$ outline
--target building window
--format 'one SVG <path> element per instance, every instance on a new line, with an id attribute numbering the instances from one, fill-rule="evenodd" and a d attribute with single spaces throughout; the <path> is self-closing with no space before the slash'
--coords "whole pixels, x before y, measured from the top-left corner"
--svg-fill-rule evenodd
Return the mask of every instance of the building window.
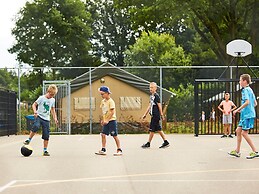
<path id="1" fill-rule="evenodd" d="M 91 97 L 77 97 L 79 98 L 74 98 L 74 109 L 77 110 L 82 110 L 82 109 L 86 110 L 90 110 L 90 98 L 91 100 L 91 106 L 92 110 L 95 110 L 96 109 L 96 105 L 95 98 L 93 97 L 89 98 Z"/>
<path id="2" fill-rule="evenodd" d="M 141 97 L 120 97 L 120 109 L 123 110 L 139 110 L 141 109 L 141 105 L 142 103 Z"/>

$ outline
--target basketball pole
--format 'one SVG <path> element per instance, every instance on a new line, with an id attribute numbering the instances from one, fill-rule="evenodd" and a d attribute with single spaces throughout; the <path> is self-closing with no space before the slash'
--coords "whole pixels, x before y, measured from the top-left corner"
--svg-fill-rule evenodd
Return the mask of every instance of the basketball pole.
<path id="1" fill-rule="evenodd" d="M 249 65 L 245 60 L 244 57 L 249 55 L 252 54 L 252 45 L 248 42 L 244 40 L 240 39 L 237 39 L 230 42 L 226 45 L 226 53 L 231 56 L 233 57 L 233 58 L 228 66 L 223 72 L 220 76 L 219 78 L 219 80 L 228 68 L 229 68 L 230 64 L 232 64 L 234 60 L 234 59 L 241 58 L 247 67 L 253 74 L 256 78 L 258 78 L 254 71 L 253 71 Z M 236 66 L 237 64 L 236 73 L 236 79 L 238 79 L 239 74 L 238 69 L 239 71 L 238 63 L 237 61 Z"/>
<path id="2" fill-rule="evenodd" d="M 258 78 L 254 71 L 252 69 L 249 65 L 244 59 L 245 58 L 241 57 L 243 61 L 246 65 L 256 78 Z"/>
<path id="3" fill-rule="evenodd" d="M 226 69 L 225 67 L 225 69 L 221 74 L 218 79 L 221 79 L 224 74 L 228 68 L 230 68 L 231 65 L 235 59 L 235 57 L 233 57 L 231 61 L 227 67 Z"/>

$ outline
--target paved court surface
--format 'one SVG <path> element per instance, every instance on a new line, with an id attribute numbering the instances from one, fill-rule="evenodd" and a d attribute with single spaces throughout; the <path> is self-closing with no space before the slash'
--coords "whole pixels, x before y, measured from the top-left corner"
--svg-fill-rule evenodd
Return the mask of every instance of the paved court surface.
<path id="1" fill-rule="evenodd" d="M 150 149 L 145 150 L 139 147 L 147 140 L 148 135 L 121 135 L 120 137 L 124 153 L 123 157 L 113 156 L 115 149 L 115 144 L 112 137 L 108 137 L 107 156 L 98 156 L 93 153 L 100 149 L 100 135 L 76 135 L 68 136 L 64 135 L 56 136 L 52 135 L 50 141 L 49 150 L 51 157 L 42 157 L 42 141 L 40 136 L 35 136 L 31 144 L 34 149 L 33 154 L 27 158 L 20 155 L 20 147 L 27 136 L 20 136 L 0 137 L 0 194 L 99 194 L 103 193 L 112 194 L 167 194 L 171 193 L 178 194 L 184 193 L 185 194 L 193 193 L 202 194 L 215 193 L 238 194 L 240 193 L 259 194 L 259 159 L 248 160 L 244 158 L 250 151 L 247 143 L 243 140 L 241 158 L 233 158 L 228 156 L 227 152 L 235 147 L 236 143 L 236 138 L 232 139 L 222 139 L 218 136 L 200 136 L 196 138 L 192 135 L 168 135 L 167 137 L 171 144 L 170 148 L 162 149 L 158 148 L 162 142 L 160 137 L 156 135 Z M 251 136 L 259 149 L 259 136 Z"/>

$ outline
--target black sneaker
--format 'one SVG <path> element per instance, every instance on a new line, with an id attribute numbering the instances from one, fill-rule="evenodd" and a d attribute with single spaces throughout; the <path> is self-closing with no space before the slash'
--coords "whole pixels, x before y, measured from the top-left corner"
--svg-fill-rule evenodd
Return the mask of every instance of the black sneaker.
<path id="1" fill-rule="evenodd" d="M 24 141 L 23 144 L 25 145 L 29 145 L 30 144 L 30 140 L 28 139 Z"/>
<path id="2" fill-rule="evenodd" d="M 169 142 L 168 141 L 164 141 L 164 143 L 158 148 L 165 148 L 170 146 Z"/>
<path id="3" fill-rule="evenodd" d="M 233 137 L 231 134 L 227 136 L 230 138 L 234 138 Z"/>
<path id="4" fill-rule="evenodd" d="M 49 152 L 48 151 L 44 151 L 43 154 L 43 156 L 50 156 Z"/>
<path id="5" fill-rule="evenodd" d="M 228 136 L 226 135 L 222 135 L 221 138 L 226 138 Z"/>
<path id="6" fill-rule="evenodd" d="M 144 148 L 150 148 L 150 143 L 148 141 L 147 143 L 142 145 L 141 147 Z"/>

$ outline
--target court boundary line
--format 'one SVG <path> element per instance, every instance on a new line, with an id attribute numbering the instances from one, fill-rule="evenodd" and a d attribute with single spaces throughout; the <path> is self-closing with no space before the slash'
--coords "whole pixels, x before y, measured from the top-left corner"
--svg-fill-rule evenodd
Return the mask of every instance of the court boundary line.
<path id="1" fill-rule="evenodd" d="M 0 193 L 4 191 L 9 188 L 17 182 L 16 180 L 13 180 L 11 181 L 5 185 L 1 187 L 0 188 Z"/>
<path id="2" fill-rule="evenodd" d="M 15 188 L 31 186 L 49 184 L 61 183 L 72 182 L 94 182 L 94 181 L 98 182 L 105 181 L 105 179 L 120 178 L 139 177 L 151 176 L 166 175 L 188 174 L 197 173 L 217 173 L 224 172 L 253 171 L 259 171 L 259 168 L 252 168 L 250 169 L 231 169 L 211 170 L 191 171 L 170 172 L 158 173 L 148 173 L 134 174 L 124 175 L 104 176 L 94 177 L 82 178 L 74 179 L 54 180 L 16 180 L 16 182 L 28 182 L 32 181 L 37 183 L 24 184 L 14 185 L 9 186 L 8 188 Z M 237 181 L 235 182 L 241 181 L 259 181 L 259 179 L 247 180 L 242 179 L 238 180 L 234 179 L 236 180 L 227 180 L 230 181 Z M 112 179 L 114 180 L 106 180 L 107 182 L 110 181 L 114 181 L 117 179 Z M 124 180 L 129 182 L 134 180 Z M 176 182 L 178 180 L 171 180 Z M 204 181 L 210 181 L 208 180 L 201 180 Z M 214 180 L 210 180 L 212 181 L 210 182 L 214 182 Z M 215 180 L 216 181 L 221 181 L 219 180 Z"/>

